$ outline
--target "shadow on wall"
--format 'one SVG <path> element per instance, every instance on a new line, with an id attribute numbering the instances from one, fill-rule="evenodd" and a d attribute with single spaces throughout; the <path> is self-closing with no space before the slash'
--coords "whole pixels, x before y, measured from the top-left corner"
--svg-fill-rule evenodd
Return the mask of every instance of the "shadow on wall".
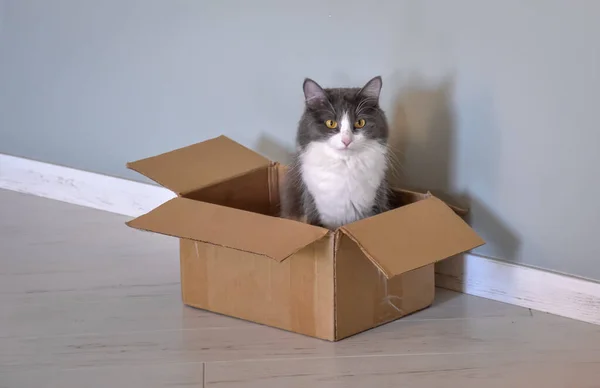
<path id="1" fill-rule="evenodd" d="M 392 111 L 388 115 L 390 122 L 390 147 L 396 167 L 392 169 L 390 180 L 393 185 L 421 191 L 428 190 L 447 202 L 469 209 L 466 219 L 487 242 L 487 247 L 476 251 L 483 254 L 492 251 L 494 257 L 510 260 L 516 260 L 520 244 L 519 237 L 481 200 L 471 192 L 456 192 L 455 169 L 459 164 L 455 153 L 458 148 L 457 124 L 452 102 L 455 82 L 450 78 L 434 85 L 422 81 L 417 76 L 405 84 L 396 96 Z M 451 275 L 453 282 L 442 281 L 439 285 L 462 291 L 462 280 L 465 269 L 464 257 L 455 257 L 437 265 L 438 280 Z M 481 158 L 493 158 L 494 154 L 478 149 L 474 163 Z M 470 128 L 466 131 L 477 131 L 479 136 L 487 136 L 486 128 Z M 474 141 L 467 144 L 477 147 L 480 142 Z M 461 155 L 463 161 L 472 159 L 467 155 Z M 480 120 L 476 125 L 486 125 L 485 120 Z M 496 161 L 487 160 L 488 164 L 494 165 Z M 468 132 L 461 135 L 468 136 Z"/>
<path id="2" fill-rule="evenodd" d="M 417 78 L 412 79 L 399 92 L 396 96 L 392 111 L 387 114 L 390 122 L 390 150 L 393 156 L 393 161 L 396 165 L 392 170 L 390 181 L 392 185 L 421 190 L 437 190 L 446 193 L 451 191 L 451 169 L 454 163 L 453 154 L 454 117 L 450 108 L 450 101 L 453 84 L 451 80 L 445 80 L 441 84 L 432 86 L 421 81 Z"/>

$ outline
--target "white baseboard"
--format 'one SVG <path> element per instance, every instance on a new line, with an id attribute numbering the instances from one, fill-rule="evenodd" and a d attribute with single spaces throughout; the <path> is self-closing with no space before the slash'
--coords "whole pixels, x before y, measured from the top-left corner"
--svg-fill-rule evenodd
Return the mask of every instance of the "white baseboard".
<path id="1" fill-rule="evenodd" d="M 600 283 L 594 282 L 469 254 L 446 260 L 436 265 L 436 285 L 452 290 L 554 314 L 591 323 L 600 324 Z M 7 189 L 134 217 L 145 213 L 174 197 L 173 193 L 161 187 L 11 156 L 0 154 L 0 189 Z"/>
<path id="2" fill-rule="evenodd" d="M 536 310 L 595 324 L 600 324 L 600 284 L 592 281 L 500 261 L 471 254 L 464 254 L 436 264 L 436 285 L 448 289 Z"/>
<path id="3" fill-rule="evenodd" d="M 0 189 L 6 189 L 39 196 L 134 217 L 144 214 L 175 196 L 172 192 L 162 187 L 60 166 L 7 155 L 0 154 Z"/>

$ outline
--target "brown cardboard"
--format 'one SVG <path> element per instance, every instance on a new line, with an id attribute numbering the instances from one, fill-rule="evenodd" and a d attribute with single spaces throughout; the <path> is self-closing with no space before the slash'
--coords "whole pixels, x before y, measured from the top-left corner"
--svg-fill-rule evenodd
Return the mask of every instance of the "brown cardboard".
<path id="1" fill-rule="evenodd" d="M 440 200 L 434 197 L 429 198 L 392 210 L 380 215 L 362 220 L 342 227 L 341 231 L 349 237 L 360 247 L 363 252 L 381 271 L 388 278 L 431 264 L 462 252 L 469 247 L 482 245 L 483 241 L 471 228 L 446 205 Z"/>
<path id="2" fill-rule="evenodd" d="M 283 262 L 277 262 L 264 257 L 218 246 L 184 239 L 180 241 L 181 251 L 182 292 L 184 304 L 224 314 L 295 332 L 328 340 L 335 340 L 334 331 L 334 295 L 333 239 L 330 235 L 299 251 Z"/>
<path id="3" fill-rule="evenodd" d="M 197 190 L 185 195 L 186 198 L 195 199 L 220 205 L 267 215 L 274 215 L 276 210 L 272 208 L 270 199 L 271 191 L 269 182 L 271 169 L 267 167 L 251 171 L 249 173 Z"/>
<path id="4" fill-rule="evenodd" d="M 483 244 L 483 240 L 458 216 L 465 211 L 449 206 L 429 193 L 395 190 L 394 195 L 397 209 L 344 226 L 334 231 L 278 217 L 280 191 L 286 167 L 270 161 L 224 136 L 127 165 L 173 190 L 178 197 L 127 223 L 133 228 L 180 237 L 181 282 L 183 302 L 188 305 L 323 339 L 335 341 L 391 321 L 429 306 L 434 298 L 434 263 Z"/>
<path id="5" fill-rule="evenodd" d="M 127 223 L 131 227 L 201 242 L 208 242 L 213 244 L 246 252 L 265 256 L 280 262 L 307 245 L 325 236 L 329 231 L 323 228 L 297 222 L 212 204 L 185 198 L 177 197 L 163 204 L 154 210 Z"/>
<path id="6" fill-rule="evenodd" d="M 241 175 L 253 170 L 270 166 L 270 161 L 262 156 L 223 136 L 219 137 L 156 156 L 129 163 L 127 167 L 142 174 L 179 195 L 183 195 L 206 186 L 217 183 L 223 179 Z"/>

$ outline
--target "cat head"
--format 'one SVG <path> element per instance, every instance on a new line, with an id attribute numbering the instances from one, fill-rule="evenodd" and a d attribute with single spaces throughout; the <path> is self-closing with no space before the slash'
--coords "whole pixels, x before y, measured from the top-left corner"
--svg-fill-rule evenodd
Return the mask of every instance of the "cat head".
<path id="1" fill-rule="evenodd" d="M 382 80 L 379 76 L 372 79 L 361 88 L 340 88 L 324 89 L 314 81 L 306 78 L 303 85 L 305 100 L 305 110 L 300 121 L 297 140 L 298 146 L 302 149 L 314 142 L 326 143 L 334 153 L 349 154 L 371 148 L 374 144 L 385 145 L 388 139 L 388 128 L 385 115 L 379 106 L 379 97 L 382 85 Z"/>

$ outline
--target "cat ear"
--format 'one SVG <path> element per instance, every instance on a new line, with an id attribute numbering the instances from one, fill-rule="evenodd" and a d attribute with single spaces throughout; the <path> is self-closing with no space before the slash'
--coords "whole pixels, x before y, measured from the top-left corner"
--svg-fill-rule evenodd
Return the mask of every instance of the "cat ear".
<path id="1" fill-rule="evenodd" d="M 382 86 L 382 80 L 381 76 L 376 76 L 365 84 L 365 86 L 360 90 L 359 95 L 365 98 L 378 100 Z"/>
<path id="2" fill-rule="evenodd" d="M 314 81 L 306 77 L 303 84 L 303 88 L 305 97 L 305 102 L 308 104 L 325 101 L 327 98 L 324 90 Z"/>

